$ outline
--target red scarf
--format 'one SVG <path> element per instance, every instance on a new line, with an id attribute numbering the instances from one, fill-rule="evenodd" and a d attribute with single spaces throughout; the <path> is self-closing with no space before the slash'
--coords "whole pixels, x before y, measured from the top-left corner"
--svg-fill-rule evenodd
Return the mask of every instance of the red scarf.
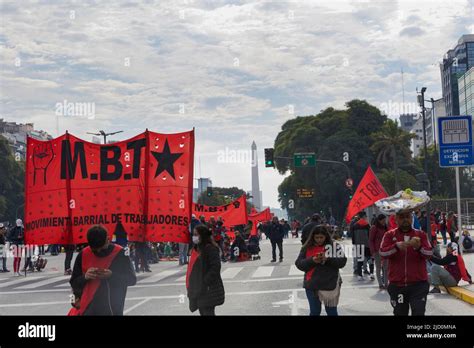
<path id="1" fill-rule="evenodd" d="M 306 258 L 312 257 L 315 256 L 320 253 L 325 253 L 325 247 L 323 246 L 309 246 L 306 251 Z M 306 281 L 308 281 L 311 279 L 312 275 L 314 272 L 315 268 L 313 268 L 307 272 L 305 276 Z"/>
<path id="2" fill-rule="evenodd" d="M 457 261 L 458 261 L 457 264 L 460 271 L 461 277 L 464 281 L 469 282 L 471 282 L 471 279 L 468 274 L 466 269 L 464 261 L 461 255 L 457 252 L 456 251 Z"/>
<path id="3" fill-rule="evenodd" d="M 190 258 L 186 274 L 186 288 L 189 288 L 189 278 L 192 271 L 194 265 L 197 259 L 200 255 L 200 254 L 197 250 L 193 248 Z"/>
<path id="4" fill-rule="evenodd" d="M 103 257 L 99 257 L 95 256 L 89 246 L 88 246 L 82 250 L 82 271 L 84 275 L 89 268 L 93 267 L 98 268 L 103 268 L 108 269 L 116 256 L 122 249 L 122 247 L 116 244 L 112 244 L 114 248 L 111 253 L 107 256 Z M 93 299 L 95 294 L 99 287 L 101 283 L 101 279 L 92 279 L 88 280 L 83 290 L 82 295 L 80 301 L 80 308 L 76 311 L 70 311 L 69 315 L 83 315 L 83 314 Z"/>

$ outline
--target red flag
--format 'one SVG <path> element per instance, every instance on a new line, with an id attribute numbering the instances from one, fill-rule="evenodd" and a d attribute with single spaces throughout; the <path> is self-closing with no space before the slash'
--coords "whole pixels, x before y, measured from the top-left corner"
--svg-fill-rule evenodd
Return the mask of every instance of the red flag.
<path id="1" fill-rule="evenodd" d="M 100 224 L 106 227 L 111 237 L 120 221 L 130 241 L 158 241 L 189 242 L 188 226 L 190 221 L 192 203 L 194 140 L 194 131 L 174 134 L 162 134 L 147 131 L 130 139 L 112 144 L 102 145 L 86 142 L 67 133 L 61 137 L 45 142 L 28 137 L 25 188 L 25 240 L 31 244 L 73 244 L 87 243 L 86 234 L 91 225 Z"/>
<path id="2" fill-rule="evenodd" d="M 269 221 L 272 219 L 272 215 L 274 215 L 270 212 L 270 208 L 266 208 L 266 209 L 259 213 L 249 215 L 248 218 L 249 221 L 252 221 L 252 226 L 251 235 L 256 235 L 257 233 L 257 224 L 261 222 L 264 222 Z"/>
<path id="3" fill-rule="evenodd" d="M 226 205 L 218 206 L 208 206 L 196 203 L 193 203 L 193 213 L 198 217 L 203 215 L 207 222 L 211 216 L 215 216 L 216 221 L 218 217 L 222 217 L 224 224 L 229 230 L 231 226 L 241 225 L 247 223 L 247 218 L 246 197 L 245 195 L 241 196 L 241 197 Z"/>
<path id="4" fill-rule="evenodd" d="M 256 214 L 259 212 L 254 208 L 256 207 L 251 207 L 251 211 L 250 214 Z"/>
<path id="5" fill-rule="evenodd" d="M 350 221 L 352 217 L 365 208 L 370 206 L 380 199 L 384 198 L 388 196 L 386 192 L 373 171 L 370 166 L 369 166 L 356 191 L 353 197 L 348 206 L 346 218 L 346 222 Z"/>

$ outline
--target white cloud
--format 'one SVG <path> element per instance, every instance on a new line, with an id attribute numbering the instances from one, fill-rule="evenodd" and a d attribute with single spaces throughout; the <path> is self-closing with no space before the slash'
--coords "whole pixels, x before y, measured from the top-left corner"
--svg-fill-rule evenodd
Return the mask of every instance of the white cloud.
<path id="1" fill-rule="evenodd" d="M 85 132 L 100 129 L 124 129 L 124 137 L 132 136 L 146 128 L 164 132 L 179 131 L 197 127 L 196 158 L 201 154 L 202 175 L 211 176 L 215 185 L 250 187 L 250 167 L 244 164 L 223 165 L 215 162 L 217 151 L 227 146 L 237 149 L 249 149 L 252 140 L 256 140 L 263 161 L 263 148 L 272 146 L 283 122 L 297 115 L 315 114 L 328 106 L 343 107 L 345 102 L 354 98 L 365 98 L 378 106 L 391 100 L 402 102 L 400 67 L 404 69 L 406 102 L 416 101 L 415 87 L 427 86 L 430 97 L 439 98 L 441 91 L 438 62 L 463 34 L 471 32 L 472 16 L 469 0 L 445 2 L 441 0 L 425 2 L 399 1 L 312 1 L 240 2 L 187 0 L 179 2 L 145 1 L 135 3 L 77 2 L 48 4 L 44 2 L 10 3 L 2 7 L 3 28 L 0 37 L 2 69 L 1 73 L 2 117 L 20 122 L 33 121 L 36 126 L 56 134 L 55 103 L 64 101 L 95 102 L 97 118 L 59 118 L 60 131 L 67 129 L 81 137 L 86 137 Z M 283 177 L 261 165 L 260 174 L 265 204 L 277 206 L 277 187 Z M 21 67 L 15 66 L 15 58 L 21 58 Z M 289 104 L 294 106 L 294 115 L 288 113 Z"/>

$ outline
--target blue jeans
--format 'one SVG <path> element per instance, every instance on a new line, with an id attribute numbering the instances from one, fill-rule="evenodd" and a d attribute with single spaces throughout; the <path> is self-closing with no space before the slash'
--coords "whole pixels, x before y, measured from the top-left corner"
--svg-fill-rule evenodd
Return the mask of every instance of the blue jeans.
<path id="1" fill-rule="evenodd" d="M 305 288 L 307 298 L 309 303 L 310 311 L 310 316 L 320 316 L 322 308 L 322 305 L 319 299 L 316 295 L 314 290 L 306 289 Z M 337 307 L 326 307 L 325 305 L 325 309 L 328 316 L 338 316 Z"/>

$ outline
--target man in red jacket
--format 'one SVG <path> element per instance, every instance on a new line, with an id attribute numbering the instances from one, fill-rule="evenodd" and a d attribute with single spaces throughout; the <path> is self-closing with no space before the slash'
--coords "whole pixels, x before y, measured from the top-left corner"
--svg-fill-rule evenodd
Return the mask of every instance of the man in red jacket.
<path id="1" fill-rule="evenodd" d="M 385 232 L 379 252 L 382 257 L 388 260 L 388 274 L 389 282 L 388 291 L 390 295 L 392 307 L 394 308 L 394 315 L 408 315 L 410 307 L 413 315 L 425 315 L 426 301 L 429 290 L 428 275 L 427 273 L 426 262 L 432 255 L 432 249 L 425 232 L 412 228 L 412 215 L 411 211 L 405 210 L 396 214 L 396 221 L 398 228 Z"/>

